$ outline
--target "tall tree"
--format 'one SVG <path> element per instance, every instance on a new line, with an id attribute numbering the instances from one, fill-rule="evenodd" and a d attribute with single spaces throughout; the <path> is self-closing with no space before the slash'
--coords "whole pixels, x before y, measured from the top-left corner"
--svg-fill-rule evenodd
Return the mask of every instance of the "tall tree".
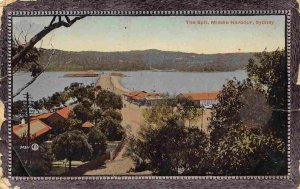
<path id="1" fill-rule="evenodd" d="M 255 54 L 254 58 L 249 60 L 247 67 L 247 72 L 250 79 L 256 83 L 263 85 L 265 88 L 267 99 L 270 105 L 274 110 L 271 118 L 269 122 L 267 132 L 271 132 L 284 140 L 288 139 L 287 138 L 287 88 L 288 86 L 287 73 L 286 54 L 284 49 L 282 50 L 278 49 L 278 50 L 271 52 L 265 52 Z"/>
<path id="2" fill-rule="evenodd" d="M 101 155 L 105 153 L 107 147 L 106 140 L 107 140 L 105 136 L 101 131 L 99 128 L 95 127 L 91 129 L 88 134 L 88 142 L 92 145 L 93 151 L 93 158 L 96 158 Z"/>
<path id="3" fill-rule="evenodd" d="M 277 175 L 286 174 L 287 170 L 286 141 L 286 136 L 287 132 L 286 127 L 287 121 L 286 110 L 287 88 L 285 56 L 284 50 L 277 50 L 273 52 L 264 52 L 256 54 L 254 59 L 250 59 L 247 68 L 249 78 L 242 82 L 234 80 L 228 81 L 221 91 L 218 97 L 219 103 L 212 107 L 212 118 L 209 126 L 211 130 L 211 154 L 215 155 L 212 159 L 215 174 L 228 175 Z"/>
<path id="4" fill-rule="evenodd" d="M 115 109 L 121 109 L 123 107 L 122 100 L 121 96 L 114 93 L 106 90 L 102 90 L 102 91 L 98 93 L 96 98 L 96 102 L 95 102 L 101 109 L 106 110 L 110 108 Z"/>
<path id="5" fill-rule="evenodd" d="M 77 130 L 72 130 L 74 131 L 68 131 L 64 133 L 57 136 L 54 140 L 52 144 L 52 151 L 55 156 L 57 160 L 62 160 L 67 159 L 69 162 L 69 170 L 71 170 L 72 161 L 76 160 L 79 161 L 86 161 L 90 159 L 92 155 L 93 151 L 92 147 L 88 142 L 87 136 L 84 133 Z"/>
<path id="6" fill-rule="evenodd" d="M 110 117 L 103 117 L 102 119 L 96 126 L 107 138 L 110 141 L 117 141 L 121 140 L 125 133 L 125 131 L 123 127 L 121 126 L 120 121 L 114 119 Z"/>

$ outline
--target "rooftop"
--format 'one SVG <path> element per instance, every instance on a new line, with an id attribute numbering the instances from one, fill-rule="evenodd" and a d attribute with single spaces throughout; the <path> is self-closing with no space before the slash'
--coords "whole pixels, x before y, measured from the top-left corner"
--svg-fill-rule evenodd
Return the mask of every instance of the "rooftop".
<path id="1" fill-rule="evenodd" d="M 135 100 L 138 100 L 146 98 L 154 97 L 158 97 L 162 96 L 158 93 L 148 93 L 144 91 L 133 91 L 126 93 L 123 95 L 131 98 Z"/>
<path id="2" fill-rule="evenodd" d="M 65 107 L 55 112 L 64 118 L 67 119 L 69 118 L 69 115 L 71 111 L 69 107 Z"/>
<path id="3" fill-rule="evenodd" d="M 88 121 L 84 123 L 83 123 L 82 127 L 87 128 L 95 127 L 94 126 L 94 124 Z"/>
<path id="4" fill-rule="evenodd" d="M 185 96 L 183 97 L 189 98 L 193 100 L 216 100 L 219 93 L 217 92 L 205 92 L 207 93 L 200 92 L 202 93 L 198 92 L 200 93 L 181 93 L 181 95 Z"/>
<path id="5" fill-rule="evenodd" d="M 31 139 L 33 139 L 42 135 L 52 129 L 51 127 L 40 120 L 39 119 L 35 119 L 31 121 L 30 122 L 30 133 Z M 17 125 L 13 126 L 13 133 L 20 138 L 22 138 L 24 135 L 26 138 L 27 133 L 28 125 L 27 123 L 25 124 Z"/>

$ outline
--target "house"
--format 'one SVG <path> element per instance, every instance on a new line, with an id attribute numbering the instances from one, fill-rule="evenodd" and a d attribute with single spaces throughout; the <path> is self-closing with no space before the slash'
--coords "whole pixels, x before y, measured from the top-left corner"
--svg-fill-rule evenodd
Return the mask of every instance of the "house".
<path id="1" fill-rule="evenodd" d="M 190 99 L 197 105 L 206 106 L 210 106 L 214 104 L 218 103 L 218 97 L 217 99 L 218 93 L 219 92 L 200 92 L 196 93 L 182 93 L 178 95 Z"/>
<path id="2" fill-rule="evenodd" d="M 57 124 L 57 122 L 68 120 L 71 110 L 69 107 L 65 107 L 61 109 L 60 109 L 55 112 L 51 113 L 37 114 L 32 114 L 30 119 L 31 119 L 30 123 L 31 123 L 30 131 L 34 132 L 33 134 L 33 138 L 46 138 L 44 137 L 40 137 L 41 135 L 46 136 L 46 133 L 52 133 L 49 131 L 56 131 L 57 127 L 62 124 Z M 13 129 L 17 132 L 15 133 L 14 133 L 17 137 L 21 139 L 23 136 L 20 135 L 20 132 L 23 133 L 23 129 L 27 134 L 28 125 L 27 123 L 19 125 L 13 126 Z"/>
<path id="3" fill-rule="evenodd" d="M 162 99 L 161 94 L 157 93 L 148 93 L 145 91 L 133 91 L 123 94 L 125 98 L 128 102 L 133 103 L 140 106 L 141 105 L 145 105 L 152 106 L 158 104 Z"/>
<path id="4" fill-rule="evenodd" d="M 143 104 L 142 103 L 141 99 L 147 96 L 147 92 L 143 91 L 132 91 L 124 94 L 123 95 L 128 102 L 133 103 L 139 105 Z"/>
<path id="5" fill-rule="evenodd" d="M 86 128 L 91 128 L 95 126 L 94 124 L 88 121 L 87 121 L 81 125 L 83 126 L 81 127 Z"/>
<path id="6" fill-rule="evenodd" d="M 41 139 L 45 137 L 45 134 L 51 130 L 53 128 L 42 121 L 38 119 L 35 119 L 30 121 L 30 139 L 33 140 L 39 138 L 39 140 L 43 140 Z M 13 135 L 19 139 L 26 138 L 27 138 L 28 126 L 28 125 L 26 122 L 25 124 L 17 125 L 13 126 Z"/>
<path id="7" fill-rule="evenodd" d="M 41 114 L 33 117 L 30 119 L 39 119 L 51 126 L 54 127 L 55 127 L 55 123 L 64 121 L 68 119 L 70 114 L 71 110 L 69 107 L 65 107 L 61 109 L 60 109 L 55 112 L 51 113 Z"/>
<path id="8" fill-rule="evenodd" d="M 88 121 L 87 121 L 83 123 L 81 127 L 82 127 L 82 130 L 86 133 L 88 133 L 92 127 L 93 128 L 95 125 L 94 124 Z"/>

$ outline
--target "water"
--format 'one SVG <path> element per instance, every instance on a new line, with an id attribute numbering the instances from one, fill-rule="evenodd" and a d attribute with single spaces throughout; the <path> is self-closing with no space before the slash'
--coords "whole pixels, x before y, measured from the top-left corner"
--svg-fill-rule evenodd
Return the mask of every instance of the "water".
<path id="1" fill-rule="evenodd" d="M 87 84 L 95 83 L 97 79 L 96 77 L 63 77 L 65 73 L 66 72 L 44 72 L 38 77 L 36 81 L 24 90 L 23 89 L 22 93 L 14 98 L 14 101 L 19 100 L 23 100 L 25 96 L 21 95 L 29 92 L 34 100 L 42 99 L 41 98 L 50 96 L 56 92 L 58 92 L 63 91 L 65 87 L 69 86 L 71 83 L 78 82 L 82 83 Z M 32 79 L 32 78 L 29 73 L 17 73 L 13 78 L 13 90 L 14 94 L 17 91 Z"/>
<path id="2" fill-rule="evenodd" d="M 156 92 L 174 94 L 178 94 L 184 92 L 198 92 L 217 91 L 221 89 L 226 80 L 233 79 L 235 76 L 239 81 L 244 79 L 248 76 L 244 70 L 229 72 L 159 72 L 145 71 L 123 72 L 126 76 L 121 81 L 123 86 L 131 90 L 143 90 L 149 92 Z M 14 98 L 14 100 L 19 100 L 24 99 L 23 94 L 29 92 L 32 96 L 34 101 L 46 97 L 51 96 L 53 93 L 63 91 L 65 87 L 70 85 L 71 83 L 76 82 L 87 84 L 95 83 L 97 79 L 96 77 L 62 77 L 66 72 L 45 72 L 39 76 L 37 80 L 22 92 L 21 94 Z M 13 87 L 14 93 L 28 82 L 31 80 L 30 73 L 19 73 L 13 77 Z"/>
<path id="3" fill-rule="evenodd" d="M 149 92 L 157 92 L 162 93 L 177 94 L 187 92 L 198 92 L 219 91 L 222 87 L 226 80 L 233 79 L 235 76 L 238 80 L 242 80 L 247 77 L 247 73 L 243 70 L 231 72 L 168 72 L 153 72 L 149 71 L 131 72 L 127 72 L 125 73 L 127 77 L 124 77 L 121 82 L 123 86 L 131 90 L 143 90 Z"/>

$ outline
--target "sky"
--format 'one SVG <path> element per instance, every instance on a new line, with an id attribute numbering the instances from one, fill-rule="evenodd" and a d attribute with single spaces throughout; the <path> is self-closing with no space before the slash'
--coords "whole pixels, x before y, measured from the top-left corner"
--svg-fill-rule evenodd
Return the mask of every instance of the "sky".
<path id="1" fill-rule="evenodd" d="M 156 49 L 168 51 L 177 51 L 204 54 L 226 53 L 239 52 L 260 52 L 266 49 L 270 51 L 285 47 L 285 17 L 282 15 L 266 15 L 262 16 L 165 16 L 90 16 L 78 21 L 69 28 L 62 27 L 53 31 L 44 38 L 42 42 L 39 43 L 35 46 L 50 49 L 52 48 L 69 51 L 100 51 L 105 52 Z M 24 42 L 25 35 L 28 40 L 50 23 L 52 17 L 13 17 L 13 34 L 19 41 Z M 211 24 L 207 25 L 195 24 L 187 24 L 186 20 L 193 21 L 205 21 L 209 22 L 213 20 L 218 21 L 251 21 L 255 24 Z M 255 21 L 272 21 L 273 25 L 257 25 Z"/>

